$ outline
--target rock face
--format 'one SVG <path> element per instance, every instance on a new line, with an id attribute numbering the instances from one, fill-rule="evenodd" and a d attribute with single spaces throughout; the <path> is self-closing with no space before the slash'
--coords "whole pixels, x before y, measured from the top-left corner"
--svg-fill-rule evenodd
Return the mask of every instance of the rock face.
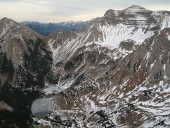
<path id="1" fill-rule="evenodd" d="M 168 56 L 170 49 L 169 50 L 170 40 L 169 36 L 170 28 L 170 13 L 158 11 L 156 12 L 151 11 L 139 6 L 135 5 L 123 10 L 108 10 L 103 17 L 95 19 L 93 24 L 88 28 L 80 32 L 75 36 L 70 37 L 62 41 L 57 38 L 57 34 L 53 36 L 52 40 L 49 40 L 49 44 L 53 53 L 53 71 L 58 79 L 56 90 L 53 88 L 53 92 L 58 92 L 53 96 L 52 96 L 55 108 L 53 116 L 57 115 L 61 116 L 61 120 L 73 120 L 72 125 L 78 127 L 159 127 L 163 126 L 168 127 L 169 123 L 170 106 L 169 95 L 170 91 L 168 70 L 169 60 Z M 61 91 L 57 91 L 59 86 Z"/>
<path id="2" fill-rule="evenodd" d="M 169 58 L 170 50 L 170 12 L 166 11 L 152 11 L 136 5 L 123 10 L 107 10 L 103 17 L 94 19 L 91 23 L 92 25 L 80 31 L 69 32 L 61 30 L 47 36 L 45 40 L 34 32 L 36 39 L 26 35 L 24 43 L 24 56 L 16 62 L 14 57 L 12 60 L 10 54 L 3 46 L 2 55 L 3 61 L 1 61 L 1 83 L 5 91 L 10 89 L 6 87 L 14 88 L 19 87 L 24 94 L 28 91 L 26 96 L 29 100 L 28 107 L 18 110 L 30 110 L 31 103 L 35 98 L 40 97 L 39 91 L 30 100 L 28 96 L 32 96 L 28 89 L 33 93 L 36 89 L 42 89 L 44 92 L 43 96 L 50 98 L 53 104 L 53 112 L 42 119 L 37 121 L 40 125 L 36 124 L 29 120 L 26 124 L 32 124 L 36 127 L 47 124 L 51 127 L 102 127 L 112 127 L 133 128 L 140 127 L 144 128 L 153 127 L 169 127 L 170 103 L 170 74 L 169 70 L 170 64 Z M 15 110 L 14 106 L 7 97 L 5 102 Z M 5 86 L 6 82 L 12 86 Z M 28 114 L 28 120 L 32 116 Z M 22 127 L 21 123 L 16 126 Z M 12 74 L 8 69 L 12 69 Z M 7 126 L 3 122 L 0 124 Z M 3 94 L 0 100 L 3 100 Z"/>
<path id="3" fill-rule="evenodd" d="M 33 121 L 32 117 L 31 110 L 30 111 L 32 101 L 37 98 L 41 95 L 40 91 L 38 89 L 45 87 L 45 80 L 48 81 L 49 79 L 50 71 L 52 63 L 52 53 L 47 50 L 47 44 L 43 41 L 43 37 L 26 27 L 21 25 L 13 20 L 6 18 L 0 20 L 0 60 L 0 107 L 1 105 L 0 114 L 0 127 L 4 128 L 13 127 L 18 127 L 25 128 L 30 127 Z"/>
<path id="4" fill-rule="evenodd" d="M 23 26 L 16 22 L 12 20 L 7 18 L 2 18 L 0 22 L 0 49 L 1 47 L 0 52 L 2 53 L 6 53 L 8 59 L 10 58 L 15 65 L 17 65 L 21 64 L 23 58 L 24 52 L 27 52 L 27 48 L 25 40 L 31 39 L 42 38 L 41 36 L 37 34 L 33 31 L 24 26 Z"/>

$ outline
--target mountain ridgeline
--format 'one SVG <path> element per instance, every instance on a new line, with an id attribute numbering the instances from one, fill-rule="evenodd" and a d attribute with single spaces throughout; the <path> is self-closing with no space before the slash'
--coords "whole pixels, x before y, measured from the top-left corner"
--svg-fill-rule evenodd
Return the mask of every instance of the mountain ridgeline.
<path id="1" fill-rule="evenodd" d="M 36 128 L 45 127 L 54 128 L 58 127 L 91 128 L 153 128 L 157 128 L 170 127 L 170 55 L 170 11 L 151 11 L 137 5 L 134 5 L 123 10 L 115 10 L 111 9 L 106 12 L 103 17 L 97 18 L 90 21 L 80 29 L 76 29 L 72 31 L 65 29 L 58 30 L 46 36 L 39 35 L 31 29 L 8 18 L 4 18 L 0 20 L 0 117 L 0 127 L 11 128 L 30 128 L 34 127 Z"/>
<path id="2" fill-rule="evenodd" d="M 32 22 L 24 21 L 26 22 L 22 22 L 20 23 L 30 28 L 40 34 L 46 36 L 44 35 L 48 35 L 58 30 L 72 31 L 81 30 L 85 28 L 86 28 L 89 23 L 88 21 L 86 22 L 78 21 L 80 22 L 69 22 L 53 23 L 46 23 Z"/>

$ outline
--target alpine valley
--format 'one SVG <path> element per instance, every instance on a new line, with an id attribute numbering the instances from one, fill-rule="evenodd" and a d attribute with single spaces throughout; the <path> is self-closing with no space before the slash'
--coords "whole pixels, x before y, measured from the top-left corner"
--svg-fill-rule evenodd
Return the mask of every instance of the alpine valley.
<path id="1" fill-rule="evenodd" d="M 123 10 L 109 10 L 101 17 L 93 19 L 87 22 L 85 27 L 73 31 L 60 29 L 46 36 L 40 35 L 26 26 L 7 18 L 0 19 L 0 128 L 94 128 L 170 128 L 170 11 L 151 11 L 137 5 L 134 5 Z"/>

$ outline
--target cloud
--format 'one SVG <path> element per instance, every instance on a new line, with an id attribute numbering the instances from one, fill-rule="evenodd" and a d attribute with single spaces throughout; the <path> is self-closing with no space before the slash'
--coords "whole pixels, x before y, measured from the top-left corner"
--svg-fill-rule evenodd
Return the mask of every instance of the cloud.
<path id="1" fill-rule="evenodd" d="M 45 22 L 49 22 L 49 21 L 53 22 L 60 21 L 65 20 L 63 21 L 70 20 L 89 20 L 89 19 L 104 15 L 105 11 L 109 9 L 113 9 L 117 10 L 124 9 L 132 5 L 137 4 L 135 5 L 140 5 L 148 9 L 155 10 L 168 10 L 170 7 L 170 0 L 122 0 L 124 1 L 118 0 L 67 0 L 17 0 L 0 0 L 0 6 L 1 10 L 0 17 L 8 17 L 13 18 L 13 19 L 18 21 L 29 20 L 36 20 Z"/>
<path id="2" fill-rule="evenodd" d="M 0 2 L 17 2 L 21 0 L 19 0 L 0 0 Z"/>

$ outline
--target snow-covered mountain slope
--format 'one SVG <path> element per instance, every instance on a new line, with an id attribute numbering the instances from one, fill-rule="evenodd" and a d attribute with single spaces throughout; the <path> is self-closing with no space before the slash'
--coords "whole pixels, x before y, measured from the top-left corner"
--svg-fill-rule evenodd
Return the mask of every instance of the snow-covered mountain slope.
<path id="1" fill-rule="evenodd" d="M 108 10 L 104 16 L 100 18 L 95 20 L 93 24 L 89 28 L 84 30 L 85 31 L 79 31 L 77 32 L 77 36 L 75 38 L 76 32 L 74 32 L 74 36 L 72 36 L 68 38 L 67 37 L 63 40 L 58 39 L 57 34 L 52 36 L 50 41 L 49 42 L 50 46 L 52 44 L 56 45 L 61 44 L 63 45 L 57 47 L 57 49 L 54 48 L 53 51 L 54 52 L 53 56 L 56 57 L 61 56 L 59 57 L 63 58 L 62 53 L 63 53 L 65 57 L 68 52 L 69 56 L 75 49 L 80 47 L 83 46 L 87 46 L 92 44 L 96 44 L 102 47 L 108 48 L 112 50 L 120 47 L 121 42 L 131 40 L 134 42 L 134 45 L 140 45 L 145 42 L 144 41 L 152 36 L 161 29 L 159 29 L 159 27 L 163 28 L 164 23 L 159 21 L 157 19 L 159 18 L 153 18 L 157 16 L 156 15 L 155 12 L 149 11 L 141 7 L 135 5 L 124 10 L 117 10 L 119 11 L 112 10 Z M 134 13 L 135 14 L 127 13 L 126 11 L 131 9 L 132 10 L 139 10 Z M 143 16 L 146 20 L 141 19 Z M 140 8 L 142 8 L 142 11 L 140 12 Z M 65 37 L 66 33 L 65 35 L 62 35 L 62 37 Z M 73 35 L 73 33 L 69 35 Z M 59 59 L 55 59 L 53 60 L 57 60 Z M 157 23 L 156 20 L 158 21 Z"/>
<path id="2" fill-rule="evenodd" d="M 118 48 L 120 44 L 122 41 L 131 40 L 135 41 L 135 45 L 141 45 L 145 40 L 153 35 L 153 31 L 147 31 L 145 30 L 149 27 L 142 24 L 139 26 L 138 27 L 140 28 L 136 28 L 136 26 L 132 26 L 132 27 L 122 24 L 118 24 L 115 26 L 106 25 L 104 26 L 99 26 L 99 30 L 102 34 L 104 36 L 100 38 L 99 36 L 98 40 L 95 43 L 103 46 L 106 47 L 113 49 Z"/>
<path id="3" fill-rule="evenodd" d="M 170 28 L 169 27 L 170 20 L 169 22 L 170 13 L 167 11 L 158 11 L 154 12 L 135 5 L 123 10 L 108 10 L 103 17 L 96 19 L 90 27 L 83 30 L 72 33 L 69 37 L 62 40 L 58 40 L 59 34 L 51 36 L 48 43 L 53 53 L 53 72 L 58 79 L 57 84 L 46 84 L 49 86 L 44 90 L 48 95 L 50 92 L 56 95 L 51 97 L 54 104 L 54 113 L 49 120 L 58 115 L 60 116 L 61 120 L 73 119 L 72 126 L 83 127 L 140 127 L 144 128 L 153 127 L 169 127 L 169 120 L 170 109 L 169 100 L 169 83 L 168 72 L 169 59 L 168 55 L 170 50 L 169 47 L 170 42 L 169 37 Z M 64 37 L 63 33 L 60 34 Z"/>

